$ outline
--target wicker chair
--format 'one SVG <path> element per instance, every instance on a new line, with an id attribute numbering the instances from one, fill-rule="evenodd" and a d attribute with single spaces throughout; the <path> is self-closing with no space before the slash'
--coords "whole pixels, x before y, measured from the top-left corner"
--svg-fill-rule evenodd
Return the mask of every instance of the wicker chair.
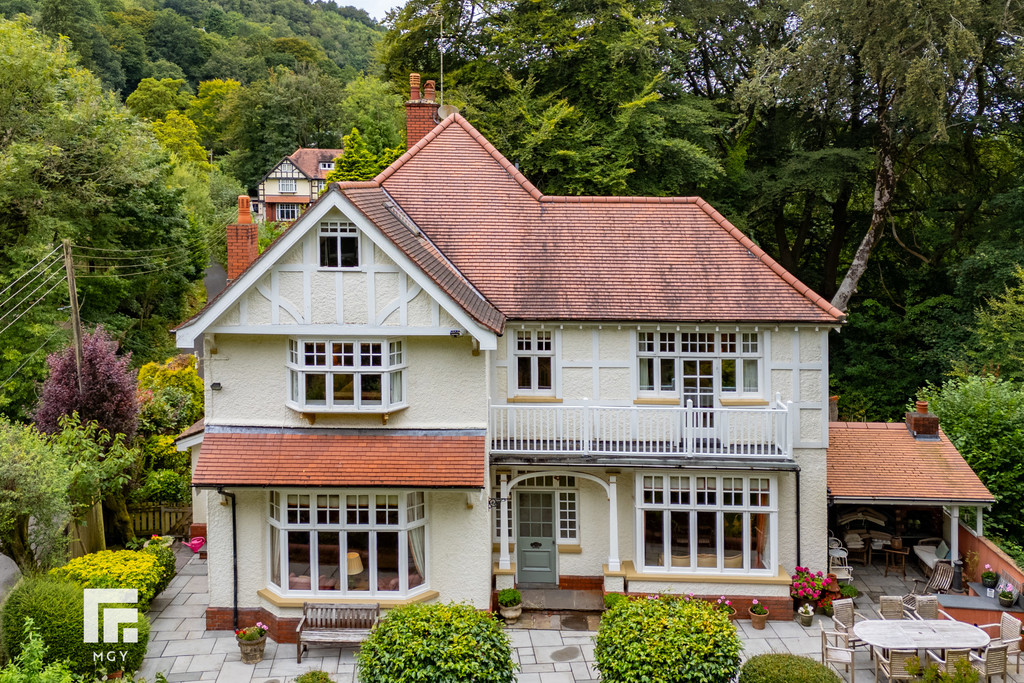
<path id="1" fill-rule="evenodd" d="M 864 644 L 860 639 L 856 638 L 853 632 L 853 627 L 856 620 L 865 620 L 865 616 L 854 610 L 853 598 L 846 598 L 832 601 L 833 615 L 832 619 L 835 631 L 839 632 L 844 636 L 848 647 L 854 648 Z"/>
<path id="2" fill-rule="evenodd" d="M 1001 616 L 1001 622 L 998 624 L 988 624 L 978 627 L 984 629 L 995 627 L 999 627 L 1000 633 L 998 637 L 992 639 L 992 644 L 1005 644 L 1007 647 L 1007 656 L 1013 656 L 1016 661 L 1016 672 L 1020 674 L 1020 667 L 1021 645 L 1022 640 L 1021 631 L 1021 621 L 1004 611 Z"/>
<path id="3" fill-rule="evenodd" d="M 949 592 L 953 578 L 953 565 L 940 563 L 936 565 L 934 570 L 923 589 L 920 584 L 924 583 L 923 579 L 914 578 L 915 585 L 913 591 L 903 597 L 904 604 L 910 609 L 914 609 L 914 600 L 916 596 L 925 595 L 930 595 Z"/>
<path id="4" fill-rule="evenodd" d="M 993 676 L 1001 676 L 1003 683 L 1006 683 L 1007 667 L 1007 645 L 990 645 L 985 650 L 981 657 L 975 654 L 971 653 L 971 660 L 974 667 L 987 683 L 991 683 Z"/>
<path id="5" fill-rule="evenodd" d="M 914 680 L 915 676 L 910 673 L 907 669 L 907 661 L 912 658 L 917 658 L 918 654 L 916 650 L 891 650 L 887 652 L 878 651 L 875 660 L 875 680 L 878 681 L 878 674 L 880 670 L 885 674 L 889 681 L 907 680 L 906 681 Z"/>
<path id="6" fill-rule="evenodd" d="M 823 622 L 819 622 L 821 633 L 821 663 L 826 666 L 833 665 L 837 671 L 841 664 L 849 674 L 851 683 L 855 683 L 854 649 L 848 646 L 846 636 L 838 631 L 826 630 Z"/>
<path id="7" fill-rule="evenodd" d="M 930 650 L 927 653 L 930 659 L 939 665 L 941 671 L 951 675 L 955 674 L 955 669 L 957 662 L 962 660 L 970 662 L 971 649 L 951 649 L 945 651 L 945 659 L 941 658 L 938 654 Z"/>
<path id="8" fill-rule="evenodd" d="M 879 614 L 883 620 L 902 620 L 906 618 L 905 607 L 901 596 L 881 596 L 879 599 Z"/>

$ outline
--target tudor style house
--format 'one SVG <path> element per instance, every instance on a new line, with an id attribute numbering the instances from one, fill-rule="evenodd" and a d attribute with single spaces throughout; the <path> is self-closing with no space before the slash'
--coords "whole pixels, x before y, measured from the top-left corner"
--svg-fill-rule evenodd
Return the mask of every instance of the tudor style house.
<path id="1" fill-rule="evenodd" d="M 826 449 L 828 445 L 828 334 L 843 322 L 843 314 L 797 280 L 702 199 L 545 196 L 457 112 L 435 124 L 433 97 L 420 97 L 416 76 L 409 108 L 409 151 L 372 181 L 334 184 L 255 261 L 255 231 L 244 209 L 229 233 L 232 283 L 206 309 L 176 329 L 179 347 L 201 346 L 207 388 L 205 422 L 181 437 L 179 447 L 193 450 L 195 517 L 209 540 L 210 628 L 227 628 L 235 616 L 271 624 L 273 638 L 288 640 L 304 601 L 378 602 L 385 607 L 414 601 L 457 600 L 487 608 L 496 588 L 523 584 L 638 592 L 684 592 L 766 602 L 777 615 L 791 615 L 790 574 L 796 564 L 824 565 L 826 542 Z"/>
<path id="2" fill-rule="evenodd" d="M 292 154 L 284 158 L 265 175 L 258 185 L 258 200 L 255 206 L 257 216 L 260 220 L 289 222 L 296 220 L 305 208 L 319 196 L 324 187 L 327 175 L 334 169 L 335 159 L 344 152 L 340 149 L 299 148 Z"/>

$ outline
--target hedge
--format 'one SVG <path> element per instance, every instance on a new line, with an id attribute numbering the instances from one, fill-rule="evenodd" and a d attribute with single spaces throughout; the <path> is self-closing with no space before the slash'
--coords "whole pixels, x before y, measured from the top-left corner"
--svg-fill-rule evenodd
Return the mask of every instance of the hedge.
<path id="1" fill-rule="evenodd" d="M 146 611 L 151 601 L 165 581 L 165 568 L 156 553 L 127 550 L 113 551 L 108 550 L 90 554 L 71 560 L 67 565 L 50 570 L 50 574 L 57 578 L 73 581 L 85 588 L 134 588 L 138 590 L 138 606 L 141 611 Z"/>
<path id="2" fill-rule="evenodd" d="M 45 662 L 55 662 L 67 659 L 73 672 L 92 677 L 114 670 L 135 671 L 140 667 L 148 645 L 150 625 L 147 618 L 140 611 L 137 623 L 124 626 L 138 628 L 138 643 L 84 643 L 83 586 L 51 576 L 24 577 L 9 594 L 0 614 L 0 633 L 3 639 L 3 648 L 9 658 L 16 658 L 22 651 L 26 620 L 32 618 L 46 649 Z M 103 613 L 101 608 L 99 633 L 102 639 Z M 114 607 L 119 606 L 105 604 L 100 607 Z M 121 605 L 128 608 L 136 605 Z"/>
<path id="3" fill-rule="evenodd" d="M 155 556 L 162 570 L 162 576 L 156 588 L 156 595 L 165 589 L 176 574 L 176 558 L 173 550 L 169 547 L 165 545 L 156 543 L 151 543 L 145 546 L 141 552 L 149 553 Z"/>
<path id="4" fill-rule="evenodd" d="M 741 644 L 735 627 L 726 613 L 707 601 L 671 596 L 655 598 L 636 598 L 618 601 L 603 614 L 596 641 L 595 654 L 597 666 L 605 683 L 622 683 L 640 681 L 656 681 L 660 683 L 726 683 L 733 680 L 740 665 Z"/>
<path id="5" fill-rule="evenodd" d="M 842 679 L 833 671 L 819 662 L 806 657 L 788 654 L 763 654 L 752 657 L 744 664 L 739 677 L 739 683 L 842 683 Z"/>
<path id="6" fill-rule="evenodd" d="M 427 681 L 434 683 L 463 683 L 469 681 L 496 683 L 514 683 L 517 665 L 513 661 L 509 639 L 494 616 L 466 604 L 440 603 L 436 604 L 412 604 L 390 610 L 362 645 L 358 654 L 359 680 L 363 683 L 407 683 Z"/>

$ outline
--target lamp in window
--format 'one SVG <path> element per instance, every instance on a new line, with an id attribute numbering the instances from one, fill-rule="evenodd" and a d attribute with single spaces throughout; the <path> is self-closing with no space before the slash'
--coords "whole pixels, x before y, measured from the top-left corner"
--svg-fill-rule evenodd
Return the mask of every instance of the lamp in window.
<path id="1" fill-rule="evenodd" d="M 360 556 L 358 552 L 347 552 L 347 571 L 349 576 L 353 576 L 361 573 L 365 570 Z"/>

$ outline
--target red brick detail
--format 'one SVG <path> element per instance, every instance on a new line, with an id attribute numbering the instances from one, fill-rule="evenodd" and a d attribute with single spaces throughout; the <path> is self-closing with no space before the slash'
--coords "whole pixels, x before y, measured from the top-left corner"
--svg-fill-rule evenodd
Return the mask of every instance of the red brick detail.
<path id="1" fill-rule="evenodd" d="M 257 225 L 251 224 L 231 224 L 227 226 L 227 242 L 228 280 L 234 280 L 258 257 L 258 248 Z"/>
<path id="2" fill-rule="evenodd" d="M 793 601 L 792 597 L 762 597 L 725 595 L 726 599 L 730 601 L 736 613 L 734 619 L 750 619 L 748 611 L 755 599 L 769 611 L 769 620 L 792 621 L 794 617 Z M 719 599 L 720 595 L 694 595 L 693 597 L 705 600 L 714 603 Z M 634 597 L 659 595 L 655 593 L 630 593 L 626 596 Z"/>
<path id="3" fill-rule="evenodd" d="M 905 421 L 908 428 L 912 434 L 924 436 L 934 436 L 938 434 L 939 426 L 939 420 L 937 416 L 931 413 L 911 412 L 905 413 Z"/>
<path id="4" fill-rule="evenodd" d="M 559 588 L 567 590 L 603 590 L 604 580 L 603 576 L 591 576 L 559 575 Z"/>
<path id="5" fill-rule="evenodd" d="M 190 525 L 189 534 L 189 538 L 200 537 L 207 538 L 207 524 L 203 523 L 194 523 Z"/>
<path id="6" fill-rule="evenodd" d="M 238 622 L 239 628 L 255 625 L 258 620 L 268 627 L 268 636 L 277 643 L 293 644 L 297 641 L 296 632 L 300 619 L 279 617 L 263 608 L 238 608 Z M 233 609 L 229 607 L 208 607 L 206 611 L 206 630 L 233 630 Z"/>
<path id="7" fill-rule="evenodd" d="M 436 118 L 439 106 L 437 102 L 422 99 L 406 101 L 407 147 L 411 147 L 421 140 L 438 125 Z"/>

